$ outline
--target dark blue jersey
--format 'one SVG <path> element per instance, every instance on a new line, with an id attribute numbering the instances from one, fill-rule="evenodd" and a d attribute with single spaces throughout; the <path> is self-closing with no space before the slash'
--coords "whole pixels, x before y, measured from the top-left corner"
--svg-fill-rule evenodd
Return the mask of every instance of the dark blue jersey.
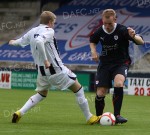
<path id="1" fill-rule="evenodd" d="M 130 36 L 129 36 L 127 27 L 120 24 L 116 24 L 116 26 L 113 32 L 109 33 L 108 33 L 104 30 L 104 26 L 102 26 L 95 31 L 90 37 L 90 43 L 93 43 L 98 44 L 100 42 L 102 46 L 102 51 L 100 56 L 100 60 L 102 64 L 105 63 L 118 63 L 122 64 L 124 63 L 129 64 L 131 63 L 131 59 L 130 58 L 128 49 L 129 45 L 129 40 L 135 42 Z"/>

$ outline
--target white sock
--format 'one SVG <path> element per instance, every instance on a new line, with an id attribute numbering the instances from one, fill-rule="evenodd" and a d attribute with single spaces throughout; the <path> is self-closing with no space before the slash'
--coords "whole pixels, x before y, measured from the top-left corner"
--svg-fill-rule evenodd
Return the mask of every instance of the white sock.
<path id="1" fill-rule="evenodd" d="M 42 96 L 38 93 L 30 97 L 23 107 L 19 110 L 22 116 L 23 115 L 29 110 L 29 109 L 33 107 L 39 102 L 45 98 L 45 97 Z"/>
<path id="2" fill-rule="evenodd" d="M 76 93 L 75 93 L 77 101 L 78 104 L 81 109 L 81 110 L 83 113 L 87 121 L 88 120 L 89 120 L 92 115 L 90 111 L 87 99 L 85 97 L 83 87 Z"/>

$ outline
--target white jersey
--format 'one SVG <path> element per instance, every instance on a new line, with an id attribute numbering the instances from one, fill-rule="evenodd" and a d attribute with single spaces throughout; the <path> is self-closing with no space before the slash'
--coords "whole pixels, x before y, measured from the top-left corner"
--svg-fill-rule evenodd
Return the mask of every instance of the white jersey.
<path id="1" fill-rule="evenodd" d="M 59 56 L 58 49 L 56 43 L 56 41 L 54 37 L 54 30 L 46 25 L 41 24 L 37 27 L 33 28 L 29 31 L 22 37 L 16 40 L 14 44 L 17 45 L 19 45 L 23 47 L 27 45 L 29 45 L 31 46 L 31 50 L 33 57 L 35 63 L 37 67 L 40 74 L 44 76 L 47 75 L 58 73 L 62 70 L 63 65 L 62 61 Z M 43 58 L 39 52 L 38 47 L 36 43 L 36 40 L 38 37 L 40 41 L 41 39 L 43 43 L 44 41 L 45 50 L 48 61 L 52 64 L 51 65 L 49 69 L 45 69 L 45 66 Z"/>

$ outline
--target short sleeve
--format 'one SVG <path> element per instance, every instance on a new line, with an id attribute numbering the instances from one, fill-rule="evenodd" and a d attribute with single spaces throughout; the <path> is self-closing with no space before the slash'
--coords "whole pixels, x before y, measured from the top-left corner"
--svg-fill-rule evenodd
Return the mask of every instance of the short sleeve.
<path id="1" fill-rule="evenodd" d="M 125 27 L 125 26 L 121 28 L 121 32 L 123 33 L 123 37 L 128 40 L 133 41 L 135 43 L 136 43 L 133 38 L 132 39 L 130 35 L 129 35 L 127 27 Z"/>
<path id="2" fill-rule="evenodd" d="M 100 37 L 100 29 L 97 29 L 90 37 L 90 43 L 93 43 L 98 44 Z"/>

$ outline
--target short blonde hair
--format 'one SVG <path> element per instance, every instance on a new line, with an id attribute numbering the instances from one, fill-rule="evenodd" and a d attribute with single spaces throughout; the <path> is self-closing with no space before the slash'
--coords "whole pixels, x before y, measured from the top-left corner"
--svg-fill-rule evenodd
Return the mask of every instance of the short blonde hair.
<path id="1" fill-rule="evenodd" d="M 55 18 L 56 20 L 56 15 L 53 13 L 49 11 L 43 11 L 40 16 L 40 24 L 45 24 L 45 25 L 49 23 L 49 21 L 54 22 Z"/>
<path id="2" fill-rule="evenodd" d="M 115 10 L 111 9 L 105 9 L 102 13 L 102 17 L 109 18 L 111 17 L 109 16 L 114 16 L 112 17 L 116 18 L 116 14 Z"/>

